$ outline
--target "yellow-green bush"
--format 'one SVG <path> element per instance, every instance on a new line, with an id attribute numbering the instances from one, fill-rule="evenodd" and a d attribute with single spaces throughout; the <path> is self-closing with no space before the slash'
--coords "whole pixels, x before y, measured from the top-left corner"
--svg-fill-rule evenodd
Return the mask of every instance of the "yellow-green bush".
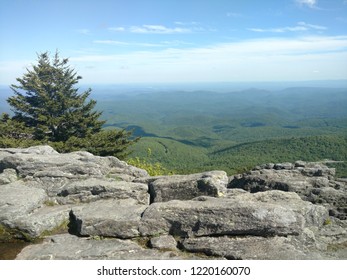
<path id="1" fill-rule="evenodd" d="M 128 160 L 127 163 L 136 167 L 146 170 L 150 176 L 170 175 L 172 175 L 172 172 L 169 171 L 165 168 L 159 163 L 158 162 L 153 164 L 148 162 L 144 159 L 140 159 L 139 157 L 135 157 Z"/>

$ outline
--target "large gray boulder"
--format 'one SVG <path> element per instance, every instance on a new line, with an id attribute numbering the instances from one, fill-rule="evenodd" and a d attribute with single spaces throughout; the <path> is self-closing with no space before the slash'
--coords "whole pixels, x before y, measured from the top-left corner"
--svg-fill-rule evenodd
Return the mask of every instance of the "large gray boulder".
<path id="1" fill-rule="evenodd" d="M 121 161 L 114 157 L 103 157 L 95 156 L 87 152 L 75 152 L 64 154 L 60 154 L 48 146 L 39 147 L 29 149 L 0 149 L 0 172 L 7 168 L 15 169 L 20 177 L 25 177 L 44 178 L 48 177 L 59 178 L 77 179 L 95 177 L 99 178 L 107 175 L 114 178 L 125 179 L 129 181 L 139 177 L 144 177 L 149 176 L 147 172 L 141 169 L 131 166 L 126 163 Z"/>
<path id="2" fill-rule="evenodd" d="M 140 227 L 140 231 L 143 236 L 152 236 L 158 234 L 168 233 L 175 236 L 188 237 L 207 236 L 230 235 L 254 235 L 266 237 L 276 235 L 284 236 L 289 235 L 297 235 L 306 227 L 318 227 L 322 226 L 328 215 L 327 211 L 324 207 L 311 204 L 312 203 L 302 201 L 298 195 L 294 193 L 287 193 L 279 191 L 271 191 L 263 193 L 251 194 L 247 193 L 224 198 L 200 197 L 196 199 L 188 201 L 173 201 L 151 204 L 146 210 L 143 215 Z"/>
<path id="3" fill-rule="evenodd" d="M 228 178 L 226 172 L 222 171 L 211 171 L 202 173 L 186 175 L 163 176 L 148 178 L 142 178 L 136 181 L 149 183 L 149 189 L 151 196 L 151 202 L 163 202 L 173 200 L 189 200 L 199 196 L 209 196 L 216 197 L 223 196 L 226 191 L 226 189 L 228 182 Z"/>
<path id="4" fill-rule="evenodd" d="M 149 205 L 149 199 L 148 186 L 144 184 L 121 181 L 116 181 L 112 179 L 103 179 L 91 178 L 89 179 L 74 181 L 70 182 L 61 188 L 57 190 L 56 197 L 56 201 L 60 204 L 65 204 L 84 203 L 91 202 L 102 199 L 107 199 L 111 198 L 116 199 L 129 199 L 127 198 L 135 199 L 139 204 Z"/>
<path id="5" fill-rule="evenodd" d="M 294 164 L 267 164 L 258 167 L 249 172 L 232 177 L 227 188 L 240 188 L 253 193 L 271 190 L 278 190 L 297 193 L 303 200 L 309 201 L 315 204 L 321 204 L 328 208 L 331 216 L 337 217 L 340 219 L 347 219 L 347 185 L 344 181 L 334 180 L 335 169 L 329 168 L 325 165 L 321 163 L 308 163 L 299 161 Z"/>
<path id="6" fill-rule="evenodd" d="M 136 237 L 140 235 L 139 230 L 139 226 L 142 214 L 147 206 L 139 204 L 135 199 L 128 199 L 118 200 L 110 199 L 108 200 L 97 201 L 81 206 L 73 207 L 70 214 L 71 216 L 71 225 L 75 230 L 77 234 L 84 236 L 102 236 L 107 237 L 130 238 Z"/>

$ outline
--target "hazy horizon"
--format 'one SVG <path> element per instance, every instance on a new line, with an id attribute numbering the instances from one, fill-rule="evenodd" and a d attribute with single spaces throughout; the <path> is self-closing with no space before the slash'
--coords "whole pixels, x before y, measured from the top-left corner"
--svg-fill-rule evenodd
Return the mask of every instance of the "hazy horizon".
<path id="1" fill-rule="evenodd" d="M 91 84 L 83 83 L 83 79 L 79 84 L 75 85 L 82 90 L 86 88 L 101 90 L 103 89 L 108 90 L 115 90 L 119 91 L 126 90 L 146 90 L 150 91 L 165 90 L 173 90 L 192 91 L 198 90 L 205 91 L 233 91 L 253 89 L 264 90 L 281 90 L 294 87 L 325 88 L 347 88 L 347 79 L 341 79 L 339 80 L 318 80 L 296 81 L 264 81 L 260 82 L 256 81 L 237 81 L 229 82 L 225 81 L 215 82 L 181 82 L 171 83 L 159 82 L 135 83 L 137 82 L 129 83 L 93 83 Z M 0 88 L 5 89 L 10 89 L 10 88 L 11 84 L 17 84 L 15 80 L 13 83 L 9 84 L 0 84 Z"/>

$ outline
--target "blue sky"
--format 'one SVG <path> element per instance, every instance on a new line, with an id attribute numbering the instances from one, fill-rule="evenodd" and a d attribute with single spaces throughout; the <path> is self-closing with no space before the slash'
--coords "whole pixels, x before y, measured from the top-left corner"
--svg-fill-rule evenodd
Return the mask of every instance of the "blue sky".
<path id="1" fill-rule="evenodd" d="M 70 63 L 83 78 L 82 84 L 107 83 L 204 82 L 289 81 L 347 79 L 347 0 L 210 0 L 81 0 L 0 0 L 0 84 L 11 84 L 24 73 L 26 68 L 36 62 L 37 53 L 48 51 L 53 53 L 58 49 L 61 56 L 70 58 Z"/>

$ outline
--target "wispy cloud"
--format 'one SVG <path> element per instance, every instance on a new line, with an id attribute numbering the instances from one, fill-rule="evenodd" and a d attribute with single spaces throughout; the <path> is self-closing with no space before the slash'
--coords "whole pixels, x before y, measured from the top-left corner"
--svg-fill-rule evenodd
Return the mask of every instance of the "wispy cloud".
<path id="1" fill-rule="evenodd" d="M 126 29 L 123 27 L 111 27 L 107 29 L 110 31 L 120 32 L 124 32 Z"/>
<path id="2" fill-rule="evenodd" d="M 178 26 L 172 27 L 167 27 L 163 25 L 147 25 L 145 24 L 140 26 L 122 27 L 112 27 L 108 28 L 109 31 L 120 32 L 128 32 L 142 34 L 171 34 L 184 33 L 188 33 L 192 32 L 192 29 L 185 27 L 176 27 Z M 177 23 L 179 25 L 183 25 L 178 23 Z"/>
<path id="3" fill-rule="evenodd" d="M 324 26 L 311 24 L 304 22 L 298 22 L 298 26 L 299 25 L 309 28 L 307 29 L 323 30 L 327 30 L 328 28 Z"/>
<path id="4" fill-rule="evenodd" d="M 291 32 L 302 31 L 307 31 L 307 28 L 302 26 L 297 26 L 293 27 L 289 27 L 271 28 L 266 28 L 268 29 L 260 28 L 248 28 L 249 31 L 264 33 L 266 32 L 277 33 Z"/>
<path id="5" fill-rule="evenodd" d="M 113 40 L 94 40 L 93 43 L 98 44 L 111 45 L 115 45 L 119 46 L 130 45 L 126 42 L 119 41 Z"/>
<path id="6" fill-rule="evenodd" d="M 138 51 L 131 51 L 121 54 L 95 55 L 72 57 L 70 60 L 81 68 L 85 65 L 96 65 L 93 71 L 81 73 L 84 78 L 95 79 L 96 72 L 102 82 L 128 82 L 134 81 L 141 82 L 163 81 L 167 82 L 182 81 L 227 81 L 236 80 L 240 81 L 249 80 L 300 80 L 311 79 L 313 71 L 318 71 L 315 77 L 323 79 L 336 79 L 345 77 L 347 73 L 344 62 L 347 58 L 347 36 L 310 36 L 297 38 L 265 38 L 254 40 L 207 45 L 202 47 L 166 48 L 158 50 Z M 118 81 L 114 77 L 120 77 Z"/>
<path id="7" fill-rule="evenodd" d="M 112 40 L 94 40 L 93 43 L 98 44 L 108 45 L 119 46 L 128 46 L 145 47 L 161 47 L 165 45 L 163 44 L 145 43 L 132 42 L 128 42 Z"/>
<path id="8" fill-rule="evenodd" d="M 249 31 L 258 32 L 262 32 L 262 33 L 266 32 L 275 33 L 296 32 L 305 31 L 315 30 L 322 31 L 327 30 L 327 27 L 318 25 L 311 24 L 304 22 L 298 22 L 297 25 L 293 26 L 274 28 L 248 28 Z"/>
<path id="9" fill-rule="evenodd" d="M 164 25 L 157 24 L 159 25 L 146 24 L 127 27 L 121 26 L 108 28 L 109 31 L 116 32 L 127 32 L 141 34 L 182 34 L 186 33 L 205 32 L 212 32 L 216 31 L 216 30 L 207 26 L 204 26 L 198 22 L 193 21 L 187 22 L 176 21 L 173 26 L 169 27 Z"/>
<path id="10" fill-rule="evenodd" d="M 129 52 L 128 54 L 116 55 L 109 55 L 105 56 L 101 55 L 86 55 L 72 58 L 72 60 L 79 61 L 98 61 L 108 59 L 117 59 L 120 57 L 133 57 L 135 58 L 141 56 L 151 58 L 168 58 L 177 57 L 181 58 L 185 57 L 200 60 L 206 60 L 219 57 L 222 61 L 226 60 L 252 56 L 263 57 L 269 55 L 291 55 L 314 53 L 321 53 L 338 52 L 342 51 L 347 52 L 347 36 L 305 36 L 307 37 L 293 38 L 266 38 L 229 43 L 224 43 L 196 48 L 169 48 L 158 51 L 147 51 L 149 52 L 139 51 Z"/>
<path id="11" fill-rule="evenodd" d="M 317 2 L 317 0 L 295 0 L 298 4 L 308 6 L 308 7 L 313 8 L 316 6 Z"/>
<path id="12" fill-rule="evenodd" d="M 134 26 L 130 27 L 130 32 L 134 33 L 149 34 L 165 34 L 184 33 L 189 33 L 192 31 L 191 30 L 187 28 L 177 27 L 172 27 L 172 28 L 161 25 L 144 25 L 140 26 Z"/>
<path id="13" fill-rule="evenodd" d="M 187 22 L 186 22 L 177 21 L 173 23 L 176 25 L 187 26 L 195 26 L 200 25 L 200 23 L 195 21 Z"/>
<path id="14" fill-rule="evenodd" d="M 81 34 L 85 35 L 89 35 L 90 34 L 90 30 L 88 29 L 77 29 L 76 31 Z"/>
<path id="15" fill-rule="evenodd" d="M 92 50 L 88 53 L 70 56 L 70 61 L 83 77 L 83 81 L 89 83 L 161 82 L 208 81 L 265 81 L 324 79 L 345 79 L 347 75 L 346 63 L 347 57 L 347 36 L 303 36 L 305 37 L 285 38 L 281 37 L 273 38 L 263 38 L 233 42 L 212 44 L 199 47 L 193 46 L 170 46 L 176 41 L 167 41 L 167 47 L 142 50 L 129 48 L 124 52 L 108 50 L 107 54 L 100 51 Z M 4 63 L 0 63 L 0 82 L 13 83 L 13 77 L 20 76 L 24 71 L 23 66 L 31 62 L 16 62 L 11 61 Z M 134 42 L 127 42 L 107 40 L 98 40 L 96 44 L 134 44 Z M 165 45 L 165 40 L 159 43 Z"/>

